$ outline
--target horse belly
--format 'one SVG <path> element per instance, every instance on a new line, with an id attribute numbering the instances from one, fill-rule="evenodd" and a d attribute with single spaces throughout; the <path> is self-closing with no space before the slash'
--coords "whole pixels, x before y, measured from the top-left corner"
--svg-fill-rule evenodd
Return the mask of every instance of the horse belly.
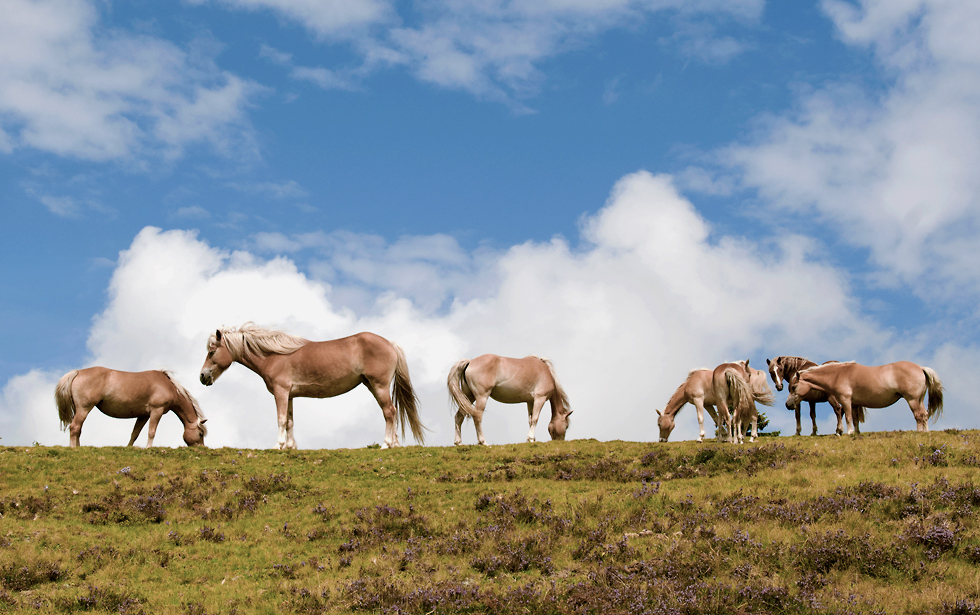
<path id="1" fill-rule="evenodd" d="M 490 394 L 491 398 L 502 403 L 524 403 L 534 400 L 534 394 L 524 389 L 520 389 L 498 386 L 493 388 Z"/>
<path id="2" fill-rule="evenodd" d="M 892 405 L 902 398 L 900 394 L 894 390 L 880 391 L 859 389 L 854 391 L 851 398 L 851 406 L 862 406 L 866 408 L 884 408 Z"/>
<path id="3" fill-rule="evenodd" d="M 347 393 L 362 383 L 360 375 L 352 375 L 344 378 L 327 378 L 297 383 L 295 381 L 290 389 L 291 397 L 328 398 Z"/>

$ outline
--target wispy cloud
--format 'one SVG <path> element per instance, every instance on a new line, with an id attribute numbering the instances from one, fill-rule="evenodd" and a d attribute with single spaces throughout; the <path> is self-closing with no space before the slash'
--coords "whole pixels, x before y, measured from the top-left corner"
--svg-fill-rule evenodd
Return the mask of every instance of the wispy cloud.
<path id="1" fill-rule="evenodd" d="M 867 91 L 852 83 L 833 83 L 801 95 L 793 112 L 759 119 L 753 138 L 721 151 L 722 161 L 739 174 L 743 186 L 758 191 L 766 203 L 806 224 L 822 224 L 848 244 L 869 250 L 874 265 L 929 302 L 974 304 L 980 293 L 980 141 L 980 38 L 980 4 L 940 2 L 884 3 L 867 0 L 857 4 L 827 1 L 823 5 L 846 44 L 871 48 L 889 85 L 883 90 Z"/>
<path id="2" fill-rule="evenodd" d="M 10 0 L 4 3 L 4 17 L 0 22 L 0 132 L 0 150 L 9 152 L 23 146 L 74 158 L 97 161 L 118 160 L 149 155 L 175 156 L 192 143 L 206 143 L 230 153 L 234 141 L 236 154 L 240 154 L 243 142 L 249 139 L 248 123 L 243 107 L 256 88 L 255 84 L 215 68 L 206 44 L 185 50 L 161 38 L 100 29 L 98 8 L 87 0 Z"/>

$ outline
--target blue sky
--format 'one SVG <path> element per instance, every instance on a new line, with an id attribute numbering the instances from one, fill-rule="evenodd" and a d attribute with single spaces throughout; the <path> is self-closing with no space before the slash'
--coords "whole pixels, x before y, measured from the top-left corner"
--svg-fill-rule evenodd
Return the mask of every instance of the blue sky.
<path id="1" fill-rule="evenodd" d="M 980 358 L 977 301 L 980 296 L 980 41 L 980 10 L 971 4 L 930 1 L 719 2 L 535 0 L 531 2 L 230 0 L 163 3 L 7 0 L 0 32 L 0 250 L 4 269 L 0 337 L 0 435 L 4 444 L 64 444 L 51 399 L 54 381 L 69 369 L 96 364 L 130 370 L 169 367 L 200 398 L 214 425 L 212 444 L 271 447 L 275 428 L 273 402 L 256 377 L 240 367 L 208 391 L 195 382 L 208 332 L 252 319 L 318 340 L 373 329 L 406 347 L 435 444 L 451 443 L 444 374 L 456 359 L 488 352 L 552 357 L 578 410 L 572 437 L 655 439 L 655 415 L 690 369 L 748 356 L 758 366 L 779 353 L 877 364 L 906 358 L 936 368 L 947 387 L 947 412 L 935 427 L 980 427 L 968 390 L 980 383 L 968 365 Z M 296 421 L 300 447 L 359 446 L 380 440 L 380 412 L 359 392 L 346 399 L 304 402 Z M 521 441 L 526 428 L 520 407 L 500 407 L 486 424 L 491 442 Z M 130 425 L 92 414 L 82 443 L 123 444 Z M 871 429 L 913 429 L 905 402 L 871 414 Z M 768 414 L 785 434 L 794 427 L 782 394 Z M 693 410 L 679 417 L 678 438 L 696 436 Z M 156 440 L 178 446 L 177 427 Z M 828 431 L 830 409 L 822 407 L 821 430 Z"/>

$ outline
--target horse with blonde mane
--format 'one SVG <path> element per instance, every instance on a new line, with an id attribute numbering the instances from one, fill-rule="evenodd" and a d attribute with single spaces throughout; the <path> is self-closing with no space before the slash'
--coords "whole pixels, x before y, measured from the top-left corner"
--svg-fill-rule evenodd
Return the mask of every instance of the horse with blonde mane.
<path id="1" fill-rule="evenodd" d="M 152 447 L 159 421 L 170 410 L 179 418 L 184 426 L 183 439 L 188 446 L 203 445 L 207 430 L 205 426 L 206 419 L 197 401 L 175 378 L 171 372 L 163 370 L 128 372 L 99 367 L 91 367 L 66 373 L 56 385 L 55 400 L 63 430 L 69 429 L 71 447 L 79 447 L 83 423 L 93 408 L 97 408 L 105 415 L 120 419 L 137 418 L 128 446 L 132 446 L 146 423 L 149 422 L 147 448 Z"/>
<path id="2" fill-rule="evenodd" d="M 933 370 L 908 361 L 901 361 L 880 366 L 866 366 L 855 363 L 831 363 L 807 368 L 799 372 L 790 383 L 790 393 L 786 405 L 799 402 L 814 391 L 822 393 L 847 421 L 849 435 L 855 433 L 853 418 L 854 409 L 859 406 L 866 408 L 885 408 L 905 398 L 916 421 L 918 431 L 929 431 L 928 421 L 937 419 L 942 414 L 943 400 L 943 389 L 941 381 Z M 843 432 L 839 417 L 838 433 Z M 928 407 L 923 405 L 928 393 Z"/>
<path id="3" fill-rule="evenodd" d="M 451 401 L 455 410 L 455 445 L 462 444 L 461 427 L 467 415 L 473 419 L 479 444 L 486 445 L 481 423 L 487 402 L 491 398 L 503 403 L 526 403 L 529 417 L 529 430 L 527 442 L 535 442 L 535 431 L 539 416 L 545 401 L 550 401 L 552 417 L 547 428 L 552 440 L 564 440 L 571 413 L 568 398 L 558 379 L 552 361 L 532 355 L 518 359 L 486 354 L 470 360 L 460 360 L 451 368 L 447 380 Z"/>
<path id="4" fill-rule="evenodd" d="M 295 397 L 326 398 L 344 394 L 362 383 L 368 388 L 381 408 L 386 423 L 384 446 L 388 448 L 399 446 L 396 428 L 400 418 L 403 438 L 407 422 L 417 443 L 424 443 L 424 428 L 419 417 L 417 400 L 409 375 L 408 366 L 403 350 L 397 345 L 375 334 L 366 332 L 331 341 L 312 341 L 280 331 L 260 327 L 250 322 L 240 326 L 218 329 L 208 338 L 206 359 L 200 373 L 201 383 L 209 387 L 235 361 L 261 376 L 276 402 L 279 430 L 278 443 L 279 449 L 296 449 L 293 431 L 293 401 Z"/>
<path id="5" fill-rule="evenodd" d="M 802 357 L 780 356 L 772 360 L 766 359 L 770 375 L 778 391 L 782 391 L 784 381 L 789 384 L 799 371 L 817 366 L 815 362 Z M 801 400 L 809 403 L 812 431 L 811 435 L 816 436 L 818 432 L 816 412 L 816 403 L 829 402 L 826 394 L 817 390 L 813 390 Z M 797 424 L 795 435 L 800 436 L 802 431 L 801 416 L 801 404 L 791 405 L 787 400 L 786 407 L 790 410 L 794 410 Z M 865 421 L 864 408 L 856 405 L 853 409 L 856 433 L 860 433 L 860 423 Z M 843 433 L 841 425 L 841 412 L 831 404 L 837 416 L 838 421 L 837 434 Z M 828 361 L 823 364 L 839 363 L 837 361 Z"/>
<path id="6" fill-rule="evenodd" d="M 716 436 L 721 437 L 722 427 L 715 409 L 717 402 L 714 396 L 713 377 L 713 369 L 699 368 L 690 371 L 686 379 L 675 391 L 662 412 L 657 409 L 660 442 L 667 442 L 670 434 L 675 427 L 675 416 L 685 405 L 689 403 L 695 406 L 699 425 L 699 436 L 696 442 L 703 442 L 705 436 L 704 423 L 704 414 L 706 410 L 716 424 Z"/>
<path id="7" fill-rule="evenodd" d="M 770 406 L 774 404 L 774 395 L 768 386 L 765 372 L 749 367 L 749 359 L 742 361 L 723 363 L 714 369 L 712 375 L 712 383 L 720 414 L 728 429 L 729 440 L 740 445 L 744 440 L 745 429 L 751 423 L 751 433 L 749 441 L 753 442 L 758 435 L 757 430 L 758 411 L 755 402 Z"/>

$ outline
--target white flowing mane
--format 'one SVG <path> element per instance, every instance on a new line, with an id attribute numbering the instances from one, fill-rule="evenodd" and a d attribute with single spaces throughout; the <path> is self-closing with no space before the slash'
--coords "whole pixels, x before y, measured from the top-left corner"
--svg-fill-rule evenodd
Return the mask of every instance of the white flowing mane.
<path id="1" fill-rule="evenodd" d="M 289 334 L 283 331 L 264 328 L 256 325 L 252 322 L 247 322 L 237 328 L 231 327 L 220 329 L 222 336 L 222 341 L 234 360 L 240 361 L 257 355 L 263 357 L 272 354 L 290 354 L 309 343 L 309 340 Z M 217 343 L 216 335 L 212 334 L 209 338 L 208 343 L 209 347 Z"/>
<path id="2" fill-rule="evenodd" d="M 553 362 L 546 358 L 534 355 L 530 355 L 540 360 L 548 367 L 555 385 L 556 392 L 567 414 L 571 412 L 569 399 L 557 376 Z"/>

